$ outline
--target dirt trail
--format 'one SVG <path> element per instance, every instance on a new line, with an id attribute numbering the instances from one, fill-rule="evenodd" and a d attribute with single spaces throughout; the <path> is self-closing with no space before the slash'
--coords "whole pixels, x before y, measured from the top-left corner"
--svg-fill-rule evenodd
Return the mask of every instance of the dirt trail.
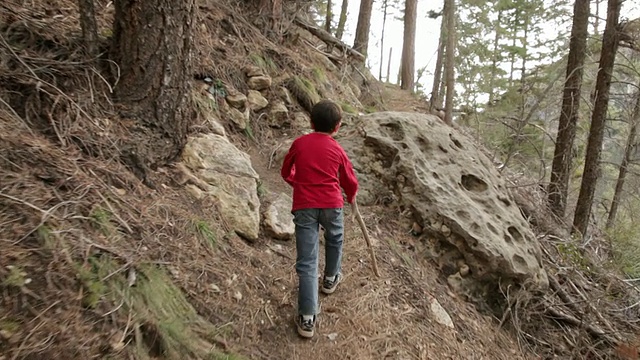
<path id="1" fill-rule="evenodd" d="M 376 278 L 373 273 L 367 248 L 357 223 L 351 216 L 350 210 L 346 210 L 343 270 L 344 280 L 334 294 L 327 296 L 320 294 L 320 314 L 315 338 L 308 340 L 300 339 L 295 331 L 294 319 L 296 304 L 295 243 L 278 241 L 262 237 L 256 244 L 250 245 L 234 238 L 220 253 L 222 263 L 230 265 L 218 267 L 215 271 L 219 283 L 229 284 L 214 301 L 220 322 L 227 323 L 226 331 L 221 326 L 221 335 L 230 350 L 253 359 L 518 359 L 524 359 L 517 350 L 517 345 L 505 333 L 498 331 L 496 322 L 477 313 L 472 305 L 457 298 L 449 292 L 443 279 L 421 254 L 420 245 L 400 223 L 399 210 L 379 207 L 361 207 L 362 215 L 374 242 L 381 278 Z M 279 192 L 291 193 L 290 187 L 280 178 L 278 164 L 269 167 L 270 152 L 279 144 L 273 143 L 249 150 L 254 167 L 259 174 L 266 192 L 266 199 Z M 451 316 L 455 326 L 455 331 L 436 322 L 430 311 L 430 296 L 435 297 Z M 319 274 L 322 273 L 325 251 L 321 249 Z M 237 292 L 243 295 L 238 301 Z"/>

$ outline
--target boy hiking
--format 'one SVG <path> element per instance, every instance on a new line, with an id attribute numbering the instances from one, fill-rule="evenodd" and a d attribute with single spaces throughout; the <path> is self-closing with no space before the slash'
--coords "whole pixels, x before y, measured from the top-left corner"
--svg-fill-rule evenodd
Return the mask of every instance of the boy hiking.
<path id="1" fill-rule="evenodd" d="M 293 203 L 291 212 L 294 216 L 297 255 L 296 270 L 299 282 L 298 297 L 298 313 L 296 319 L 298 333 L 305 338 L 313 338 L 318 306 L 318 280 L 319 226 L 324 227 L 325 249 L 325 267 L 321 290 L 326 294 L 333 293 L 341 279 L 342 248 L 344 231 L 343 220 L 344 201 L 342 196 L 341 187 L 345 190 L 347 203 L 353 203 L 358 189 L 358 182 L 350 161 L 344 150 L 332 136 L 337 132 L 341 124 L 342 116 L 341 108 L 332 101 L 324 100 L 317 103 L 311 110 L 311 125 L 315 132 L 297 138 L 292 144 L 284 160 L 280 175 L 293 187 Z"/>

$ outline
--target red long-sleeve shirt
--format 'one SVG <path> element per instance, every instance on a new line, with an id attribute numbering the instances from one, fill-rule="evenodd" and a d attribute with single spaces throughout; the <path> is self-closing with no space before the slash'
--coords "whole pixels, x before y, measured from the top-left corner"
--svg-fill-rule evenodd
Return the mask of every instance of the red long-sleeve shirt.
<path id="1" fill-rule="evenodd" d="M 342 208 L 344 204 L 341 187 L 345 193 L 347 202 L 351 204 L 358 190 L 358 182 L 351 163 L 345 151 L 335 139 L 329 135 L 324 133 L 314 132 L 297 138 L 292 144 L 284 160 L 281 172 L 283 179 L 293 187 L 293 200 L 292 211 L 308 208 Z"/>

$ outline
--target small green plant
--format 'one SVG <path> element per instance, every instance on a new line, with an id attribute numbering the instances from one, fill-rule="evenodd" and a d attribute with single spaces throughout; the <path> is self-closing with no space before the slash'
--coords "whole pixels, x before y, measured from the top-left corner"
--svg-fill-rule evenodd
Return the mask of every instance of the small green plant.
<path id="1" fill-rule="evenodd" d="M 268 57 L 264 57 L 258 54 L 254 53 L 253 53 L 249 55 L 249 57 L 255 65 L 259 67 L 267 72 L 273 72 L 277 71 L 277 67 L 273 61 L 273 60 Z"/>
<path id="2" fill-rule="evenodd" d="M 94 256 L 88 258 L 86 265 L 80 263 L 76 264 L 76 275 L 83 287 L 83 295 L 82 302 L 83 306 L 93 309 L 98 305 L 106 291 L 106 287 L 101 278 L 106 275 L 105 266 L 104 261 Z"/>
<path id="3" fill-rule="evenodd" d="M 640 235 L 640 229 L 627 219 L 619 217 L 615 226 L 608 230 L 607 235 L 611 240 L 613 255 L 613 262 L 617 268 L 631 278 L 636 278 L 640 277 L 640 241 L 638 240 Z"/>
<path id="4" fill-rule="evenodd" d="M 349 114 L 357 114 L 357 110 L 351 105 L 347 103 L 343 102 L 341 102 L 340 105 L 343 111 Z"/>
<path id="5" fill-rule="evenodd" d="M 313 77 L 319 82 L 326 82 L 327 80 L 326 74 L 325 73 L 322 69 L 318 67 L 313 67 L 312 70 Z"/>
<path id="6" fill-rule="evenodd" d="M 17 322 L 7 318 L 2 318 L 4 319 L 0 319 L 0 331 L 5 332 L 11 334 L 15 333 L 19 330 L 20 324 Z"/>
<path id="7" fill-rule="evenodd" d="M 36 234 L 42 245 L 45 249 L 50 250 L 54 248 L 54 243 L 53 238 L 54 236 L 51 229 L 46 225 L 42 225 L 37 228 Z"/>
<path id="8" fill-rule="evenodd" d="M 260 180 L 258 180 L 257 183 L 257 193 L 259 197 L 261 197 L 267 194 L 268 192 L 264 183 Z"/>
<path id="9" fill-rule="evenodd" d="M 100 207 L 95 207 L 90 215 L 90 217 L 93 223 L 103 234 L 107 236 L 113 234 L 113 226 L 111 223 L 112 214 L 107 210 Z"/>
<path id="10" fill-rule="evenodd" d="M 11 287 L 21 288 L 26 285 L 27 281 L 27 274 L 21 267 L 12 265 L 7 267 L 9 270 L 9 275 L 3 280 L 3 285 Z"/>
<path id="11" fill-rule="evenodd" d="M 212 246 L 215 246 L 216 242 L 217 241 L 215 232 L 211 229 L 208 223 L 202 220 L 199 220 L 195 222 L 195 226 L 198 233 L 198 234 Z"/>
<path id="12" fill-rule="evenodd" d="M 256 142 L 255 135 L 254 137 L 253 131 L 249 122 L 248 121 L 244 130 L 243 130 L 245 135 L 251 140 L 254 142 Z"/>
<path id="13" fill-rule="evenodd" d="M 581 270 L 588 272 L 590 271 L 590 264 L 587 258 L 583 254 L 578 246 L 570 242 L 565 242 L 567 243 L 562 243 L 557 246 L 557 250 L 562 258 L 569 263 L 577 267 Z"/>
<path id="14" fill-rule="evenodd" d="M 215 97 L 224 98 L 227 96 L 227 92 L 226 88 L 224 84 L 220 79 L 216 79 L 214 83 L 209 87 L 207 91 L 212 95 Z"/>
<path id="15" fill-rule="evenodd" d="M 367 114 L 368 112 L 368 114 L 377 112 L 377 109 L 373 106 L 365 106 L 365 109 L 364 109 Z"/>

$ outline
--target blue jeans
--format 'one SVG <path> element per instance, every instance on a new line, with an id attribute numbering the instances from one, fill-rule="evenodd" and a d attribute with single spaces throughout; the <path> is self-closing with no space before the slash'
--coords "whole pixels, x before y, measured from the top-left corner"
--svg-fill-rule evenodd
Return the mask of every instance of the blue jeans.
<path id="1" fill-rule="evenodd" d="M 341 270 L 342 249 L 344 233 L 343 218 L 343 208 L 331 208 L 329 209 L 301 209 L 293 212 L 295 228 L 297 257 L 296 262 L 296 270 L 299 282 L 298 301 L 298 314 L 303 315 L 316 315 L 318 308 L 318 280 L 319 224 L 324 228 L 325 248 L 325 276 L 336 276 Z"/>

